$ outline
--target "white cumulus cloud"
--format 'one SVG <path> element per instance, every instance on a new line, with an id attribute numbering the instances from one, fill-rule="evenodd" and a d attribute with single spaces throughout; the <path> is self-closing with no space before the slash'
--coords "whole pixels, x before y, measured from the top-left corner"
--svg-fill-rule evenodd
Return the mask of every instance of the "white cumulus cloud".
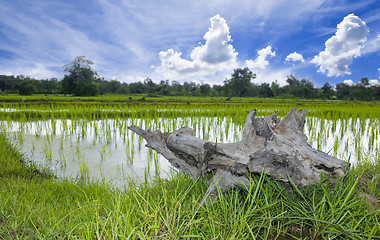
<path id="1" fill-rule="evenodd" d="M 350 14 L 344 18 L 342 22 L 337 25 L 337 30 L 334 36 L 327 40 L 325 44 L 325 50 L 319 53 L 319 55 L 315 56 L 311 62 L 316 64 L 319 68 L 318 71 L 323 73 L 327 72 L 327 76 L 339 76 L 351 73 L 349 66 L 353 61 L 353 58 L 359 57 L 365 42 L 367 41 L 368 29 L 365 22 L 353 14 Z"/>
<path id="2" fill-rule="evenodd" d="M 286 57 L 285 61 L 290 61 L 288 62 L 292 61 L 295 62 L 299 61 L 301 62 L 305 62 L 304 58 L 303 58 L 302 54 L 296 53 L 298 52 L 294 52 L 290 54 Z"/>
<path id="3" fill-rule="evenodd" d="M 269 63 L 269 59 L 276 56 L 276 52 L 272 49 L 271 45 L 261 49 L 257 51 L 257 58 L 254 60 L 250 59 L 245 61 L 245 65 L 252 71 L 256 74 L 256 78 L 251 81 L 255 84 L 269 83 L 276 82 L 281 86 L 286 85 L 286 81 L 287 77 L 291 72 L 291 68 L 276 68 L 270 67 Z"/>
<path id="4" fill-rule="evenodd" d="M 201 62 L 209 64 L 216 64 L 234 61 L 236 61 L 237 54 L 235 50 L 231 44 L 227 43 L 231 41 L 231 37 L 229 33 L 229 28 L 224 18 L 217 15 L 210 19 L 211 21 L 211 26 L 208 32 L 204 36 L 205 41 L 206 39 L 206 44 L 202 46 L 197 47 L 192 51 L 191 55 L 191 59 L 200 61 Z"/>
<path id="5" fill-rule="evenodd" d="M 355 83 L 351 80 L 344 80 L 343 83 L 349 86 L 353 86 L 354 84 Z"/>
<path id="6" fill-rule="evenodd" d="M 210 18 L 211 26 L 208 31 L 204 36 L 205 44 L 194 48 L 190 55 L 191 60 L 184 59 L 181 52 L 177 52 L 172 49 L 168 49 L 167 51 L 161 51 L 159 54 L 159 58 L 161 62 L 160 66 L 156 67 L 156 71 L 164 77 L 167 78 L 184 79 L 193 76 L 202 76 L 219 72 L 231 72 L 237 65 L 237 56 L 238 54 L 230 43 L 231 39 L 229 28 L 226 22 L 226 20 L 218 15 Z"/>
<path id="7" fill-rule="evenodd" d="M 276 55 L 276 51 L 272 51 L 272 47 L 271 46 L 267 46 L 267 47 L 260 50 L 258 50 L 258 57 L 254 60 L 246 60 L 245 63 L 248 68 L 253 71 L 262 70 L 266 68 L 269 64 L 269 61 L 266 59 Z"/>
<path id="8" fill-rule="evenodd" d="M 371 79 L 373 80 L 369 80 L 369 85 L 371 86 L 375 86 L 379 85 L 379 81 L 375 79 Z"/>

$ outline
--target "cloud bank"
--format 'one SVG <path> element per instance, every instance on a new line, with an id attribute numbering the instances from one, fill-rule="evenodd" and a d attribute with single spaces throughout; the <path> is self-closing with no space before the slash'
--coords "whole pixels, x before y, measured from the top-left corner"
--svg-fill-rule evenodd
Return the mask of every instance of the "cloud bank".
<path id="1" fill-rule="evenodd" d="M 321 52 L 310 61 L 318 66 L 319 66 L 318 72 L 326 73 L 328 77 L 336 76 L 340 76 L 351 73 L 349 66 L 353 61 L 353 59 L 359 57 L 365 42 L 367 41 L 367 36 L 369 32 L 365 22 L 353 14 L 350 14 L 344 18 L 342 22 L 337 25 L 337 30 L 334 36 L 327 40 L 325 44 L 325 50 Z"/>

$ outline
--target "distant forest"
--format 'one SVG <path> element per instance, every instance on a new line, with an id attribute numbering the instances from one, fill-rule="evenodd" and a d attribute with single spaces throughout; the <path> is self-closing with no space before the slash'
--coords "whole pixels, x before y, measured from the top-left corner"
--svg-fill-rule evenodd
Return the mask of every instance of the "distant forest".
<path id="1" fill-rule="evenodd" d="M 320 88 L 315 88 L 312 82 L 307 79 L 299 79 L 291 74 L 286 81 L 288 84 L 281 87 L 277 82 L 257 84 L 250 83 L 252 79 L 256 76 L 247 69 L 236 69 L 230 80 L 226 79 L 223 85 L 198 84 L 193 82 L 163 81 L 156 83 L 148 77 L 142 82 L 124 83 L 114 80 L 106 80 L 103 78 L 96 78 L 93 85 L 97 87 L 95 94 L 107 94 L 111 93 L 124 94 L 144 94 L 170 96 L 208 96 L 215 97 L 219 96 L 228 98 L 233 97 L 252 97 L 275 98 L 289 98 L 322 99 L 360 100 L 367 101 L 380 100 L 380 86 L 371 86 L 367 78 L 362 78 L 359 83 L 350 86 L 343 83 L 338 83 L 334 87 L 326 83 Z M 63 80 L 59 80 L 55 78 L 38 80 L 23 76 L 12 76 L 0 75 L 0 92 L 2 95 L 10 93 L 18 93 L 22 95 L 41 94 L 67 94 L 80 95 L 71 93 L 63 84 Z"/>

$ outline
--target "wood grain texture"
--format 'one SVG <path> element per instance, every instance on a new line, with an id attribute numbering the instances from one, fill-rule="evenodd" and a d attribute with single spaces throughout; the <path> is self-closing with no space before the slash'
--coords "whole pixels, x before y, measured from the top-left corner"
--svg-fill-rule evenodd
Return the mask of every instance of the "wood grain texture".
<path id="1" fill-rule="evenodd" d="M 130 126 L 129 129 L 145 139 L 147 147 L 151 148 L 166 158 L 172 165 L 196 180 L 210 174 L 214 176 L 208 181 L 209 185 L 205 198 L 210 204 L 216 196 L 217 186 L 222 192 L 235 187 L 245 188 L 250 185 L 249 177 L 250 173 L 264 173 L 274 179 L 288 184 L 291 180 L 299 187 L 305 187 L 311 184 L 316 184 L 320 182 L 320 177 L 322 173 L 331 180 L 335 181 L 337 176 L 344 176 L 347 163 L 311 147 L 307 142 L 307 138 L 303 131 L 307 111 L 298 111 L 295 107 L 281 120 L 274 114 L 261 118 L 256 118 L 256 110 L 250 111 L 246 119 L 241 140 L 234 143 L 216 143 L 197 138 L 193 134 L 193 129 L 185 127 L 170 133 L 163 133 L 159 130 L 153 131 L 143 129 L 137 126 Z"/>

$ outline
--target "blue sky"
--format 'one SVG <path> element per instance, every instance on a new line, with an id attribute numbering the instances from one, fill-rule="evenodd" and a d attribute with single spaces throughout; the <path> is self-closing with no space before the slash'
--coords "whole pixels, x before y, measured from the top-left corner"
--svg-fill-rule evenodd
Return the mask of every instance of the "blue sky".
<path id="1" fill-rule="evenodd" d="M 39 79 L 56 77 L 60 80 L 63 76 L 63 66 L 76 57 L 83 55 L 94 62 L 93 68 L 105 79 L 115 79 L 125 82 L 141 81 L 148 77 L 157 82 L 161 80 L 191 81 L 215 84 L 221 84 L 232 73 L 234 68 L 248 66 L 258 77 L 252 81 L 258 83 L 278 81 L 283 86 L 287 75 L 293 74 L 300 78 L 309 78 L 318 88 L 328 81 L 331 85 L 344 81 L 349 84 L 359 81 L 363 77 L 368 77 L 374 85 L 380 81 L 380 4 L 378 0 L 349 1 L 301 0 L 222 0 L 195 1 L 190 0 L 130 1 L 108 0 L 66 0 L 62 1 L 42 0 L 26 1 L 18 0 L 12 1 L 0 0 L 0 74 L 24 75 Z"/>

